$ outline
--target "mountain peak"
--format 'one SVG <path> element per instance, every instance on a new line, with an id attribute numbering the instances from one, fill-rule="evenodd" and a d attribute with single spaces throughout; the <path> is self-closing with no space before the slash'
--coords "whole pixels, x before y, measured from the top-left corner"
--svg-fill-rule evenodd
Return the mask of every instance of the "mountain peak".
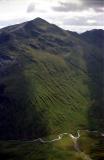
<path id="1" fill-rule="evenodd" d="M 29 23 L 30 23 L 38 25 L 43 25 L 47 24 L 45 25 L 49 24 L 47 21 L 39 17 L 38 17 L 33 20 L 26 22 Z"/>
<path id="2" fill-rule="evenodd" d="M 41 22 L 48 23 L 47 21 L 39 17 L 38 17 L 33 20 L 33 21 L 37 22 Z"/>

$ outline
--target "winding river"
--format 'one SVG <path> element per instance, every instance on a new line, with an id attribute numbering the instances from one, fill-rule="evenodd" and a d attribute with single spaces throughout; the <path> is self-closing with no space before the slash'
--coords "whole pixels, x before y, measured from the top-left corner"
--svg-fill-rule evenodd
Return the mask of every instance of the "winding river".
<path id="1" fill-rule="evenodd" d="M 68 133 L 63 133 L 58 135 L 57 138 L 50 140 L 44 140 L 43 138 L 39 138 L 29 141 L 25 141 L 28 142 L 33 142 L 40 141 L 42 143 L 50 143 L 61 140 L 64 136 L 64 135 L 68 135 L 73 141 L 73 142 L 75 145 L 76 150 L 79 150 L 77 145 L 76 145 L 78 140 L 81 136 L 80 133 L 81 131 L 93 133 L 98 133 L 98 131 L 82 130 L 77 130 L 77 136 L 72 135 L 74 134 Z M 104 133 L 100 133 L 101 136 L 104 137 Z"/>
<path id="2" fill-rule="evenodd" d="M 50 140 L 45 140 L 42 138 L 35 139 L 31 141 L 27 141 L 30 142 L 34 142 L 38 141 L 42 143 L 51 143 L 56 141 L 60 141 L 64 136 L 65 135 L 69 136 L 72 140 L 73 142 L 74 147 L 77 152 L 81 153 L 82 156 L 84 160 L 93 160 L 89 157 L 90 156 L 80 150 L 79 144 L 78 141 L 81 136 L 80 132 L 82 131 L 90 133 L 99 133 L 98 131 L 83 130 L 77 130 L 77 136 L 72 135 L 74 134 L 68 133 L 63 133 L 58 135 L 57 138 Z M 100 135 L 100 136 L 104 137 L 104 133 L 100 133 Z"/>
<path id="3" fill-rule="evenodd" d="M 90 156 L 81 151 L 79 145 L 78 141 L 81 136 L 80 132 L 85 131 L 83 132 L 94 133 L 99 133 L 100 135 L 100 136 L 104 137 L 104 133 L 101 133 L 97 131 L 83 130 L 77 130 L 77 136 L 72 135 L 74 134 L 68 133 L 63 133 L 58 135 L 55 139 L 49 140 L 45 140 L 42 138 L 38 138 L 30 141 L 26 140 L 24 141 L 26 142 L 30 142 L 35 143 L 33 142 L 47 143 L 53 143 L 53 142 L 62 140 L 62 138 L 66 135 L 70 137 L 72 139 L 74 147 L 77 152 L 81 153 L 82 156 L 84 160 L 93 160 L 89 157 Z"/>

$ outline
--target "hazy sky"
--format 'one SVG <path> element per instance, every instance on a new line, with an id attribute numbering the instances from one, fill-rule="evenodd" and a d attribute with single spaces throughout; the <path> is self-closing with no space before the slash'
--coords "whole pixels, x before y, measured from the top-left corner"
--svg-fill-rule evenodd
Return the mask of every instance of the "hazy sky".
<path id="1" fill-rule="evenodd" d="M 63 28 L 66 29 L 79 32 L 82 32 L 86 30 L 95 29 L 104 29 L 104 0 L 0 0 L 0 28 L 10 25 L 23 22 L 29 20 L 37 18 L 35 17 L 40 17 Z"/>

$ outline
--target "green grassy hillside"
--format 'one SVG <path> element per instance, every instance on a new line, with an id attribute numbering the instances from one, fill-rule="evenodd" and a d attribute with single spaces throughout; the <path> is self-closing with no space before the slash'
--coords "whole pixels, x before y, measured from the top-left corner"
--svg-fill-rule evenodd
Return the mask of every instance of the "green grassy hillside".
<path id="1" fill-rule="evenodd" d="M 56 134 L 62 132 L 74 130 L 82 126 L 88 128 L 87 112 L 89 105 L 89 90 L 87 84 L 86 84 L 88 77 L 84 71 L 79 69 L 74 69 L 76 68 L 73 64 L 69 63 L 68 59 L 71 55 L 63 57 L 58 55 L 54 55 L 46 52 L 41 53 L 41 51 L 39 52 L 30 48 L 29 47 L 24 55 L 19 55 L 18 65 L 16 64 L 11 64 L 10 72 L 8 75 L 4 75 L 2 79 L 1 86 L 3 90 L 2 96 L 4 97 L 4 101 L 0 104 L 8 108 L 5 110 L 3 107 L 2 112 L 7 112 L 6 118 L 2 125 L 8 125 L 6 133 L 12 131 L 11 138 L 13 133 L 18 137 L 26 138 L 38 136 L 42 134 Z M 4 130 L 3 135 L 5 139 Z M 3 120 L 3 114 L 1 118 Z M 13 118 L 13 121 L 10 120 Z"/>

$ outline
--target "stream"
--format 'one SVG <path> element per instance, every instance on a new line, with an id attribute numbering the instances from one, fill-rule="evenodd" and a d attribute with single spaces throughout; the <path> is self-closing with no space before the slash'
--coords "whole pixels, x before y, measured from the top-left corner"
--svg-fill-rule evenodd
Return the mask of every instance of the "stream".
<path id="1" fill-rule="evenodd" d="M 74 147 L 75 150 L 81 154 L 84 160 L 93 160 L 89 157 L 90 156 L 86 154 L 80 150 L 80 147 L 78 141 L 81 136 L 80 132 L 85 131 L 83 132 L 94 133 L 99 133 L 100 135 L 100 136 L 104 137 L 104 133 L 101 133 L 97 131 L 83 130 L 77 130 L 77 136 L 72 135 L 74 134 L 68 133 L 63 133 L 58 135 L 55 139 L 49 140 L 45 140 L 42 138 L 38 138 L 33 140 L 27 141 L 29 140 L 24 140 L 24 142 L 31 142 L 29 143 L 33 142 L 32 143 L 36 142 L 45 143 L 53 143 L 53 142 L 62 140 L 62 138 L 66 135 L 72 139 Z"/>

